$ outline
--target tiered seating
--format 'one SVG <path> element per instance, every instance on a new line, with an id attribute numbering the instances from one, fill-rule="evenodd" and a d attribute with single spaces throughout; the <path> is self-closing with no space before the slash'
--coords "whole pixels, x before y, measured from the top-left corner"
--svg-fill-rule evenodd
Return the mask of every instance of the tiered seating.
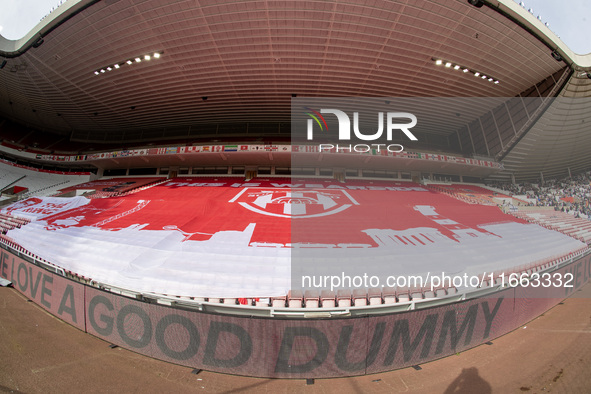
<path id="1" fill-rule="evenodd" d="M 167 181 L 167 179 L 165 178 L 159 178 L 157 179 L 145 184 L 141 184 L 134 187 L 130 189 L 124 190 L 126 191 L 121 191 L 114 196 L 117 196 L 122 197 L 145 190 L 154 186 L 156 186 L 163 183 Z"/>
<path id="2" fill-rule="evenodd" d="M 16 217 L 9 214 L 0 213 L 0 231 L 2 234 L 6 234 L 6 232 L 15 228 L 19 228 L 24 225 L 30 222 L 30 220 L 23 218 Z"/>
<path id="3" fill-rule="evenodd" d="M 74 185 L 59 190 L 59 194 L 64 194 L 78 190 L 96 190 L 94 194 L 88 196 L 88 198 L 104 198 L 120 196 L 125 196 L 133 192 L 144 190 L 156 184 L 166 181 L 166 178 L 160 177 L 144 177 L 142 178 L 119 178 L 101 179 Z"/>
<path id="4" fill-rule="evenodd" d="M 0 191 L 5 189 L 12 185 L 16 182 L 23 179 L 25 176 L 20 174 L 4 173 L 0 178 Z"/>
<path id="5" fill-rule="evenodd" d="M 117 193 L 113 192 L 96 191 L 94 192 L 90 192 L 86 197 L 90 199 L 101 198 L 107 198 L 112 197 Z"/>
<path id="6" fill-rule="evenodd" d="M 555 211 L 553 208 L 545 207 L 528 207 L 528 209 L 512 213 L 517 217 L 532 222 L 573 237 L 589 244 L 591 243 L 591 221 L 587 219 L 577 218 L 570 214 L 559 211 Z"/>
<path id="7" fill-rule="evenodd" d="M 19 144 L 29 148 L 44 150 L 48 150 L 52 148 L 52 146 L 59 145 L 63 141 L 67 141 L 67 138 L 60 138 L 55 135 L 51 133 L 35 132 L 29 132 L 23 137 L 16 142 Z"/>
<path id="8" fill-rule="evenodd" d="M 433 190 L 446 194 L 470 204 L 476 204 L 493 206 L 498 204 L 493 198 L 502 198 L 511 199 L 510 196 L 481 187 L 473 185 L 449 184 L 429 184 L 428 187 Z"/>
<path id="9" fill-rule="evenodd" d="M 359 288 L 305 291 L 290 290 L 294 247 L 306 252 L 315 248 L 326 253 L 314 256 L 315 268 L 337 275 L 348 264 L 359 263 L 366 250 L 372 252 L 371 264 L 382 265 L 390 274 L 398 276 L 423 275 L 428 272 L 464 272 L 470 275 L 544 269 L 583 251 L 586 246 L 573 238 L 529 224 L 490 206 L 467 204 L 416 183 L 354 180 L 343 183 L 333 179 L 256 178 L 247 182 L 241 177 L 182 177 L 169 180 L 140 178 L 147 182 L 128 196 L 132 186 L 116 198 L 95 199 L 69 210 L 55 211 L 7 234 L 14 243 L 45 260 L 97 282 L 145 293 L 165 294 L 195 301 L 292 309 L 341 308 L 424 302 L 437 298 L 454 296 L 467 288 L 443 286 L 432 289 L 428 287 Z M 130 182 L 129 178 L 119 178 L 104 186 L 108 188 Z M 148 182 L 158 182 L 150 188 Z"/>
<path id="10" fill-rule="evenodd" d="M 66 185 L 75 183 L 79 182 L 79 179 L 69 179 L 71 180 L 66 180 L 53 184 L 47 184 L 43 182 L 36 182 L 33 184 L 29 182 L 25 183 L 29 185 L 29 191 L 24 194 L 24 197 L 35 196 L 50 196 L 54 194 L 59 190 Z"/>
<path id="11" fill-rule="evenodd" d="M 7 162 L 0 160 L 0 172 L 10 174 L 12 180 L 8 183 L 8 177 L 6 182 L 0 180 L 3 185 L 7 186 L 16 180 L 19 179 L 13 186 L 20 186 L 28 189 L 24 196 L 50 196 L 58 190 L 72 184 L 76 184 L 87 181 L 90 175 L 71 175 L 66 173 L 62 174 L 53 173 L 34 170 L 12 165 Z"/>
<path id="12" fill-rule="evenodd" d="M 71 141 L 67 139 L 56 141 L 56 142 L 49 147 L 57 153 L 75 153 L 88 151 L 96 147 L 92 143 Z"/>
<path id="13" fill-rule="evenodd" d="M 23 134 L 23 126 L 20 125 L 8 120 L 2 120 L 0 123 L 0 134 L 2 137 L 2 142 L 16 143 L 22 138 Z"/>

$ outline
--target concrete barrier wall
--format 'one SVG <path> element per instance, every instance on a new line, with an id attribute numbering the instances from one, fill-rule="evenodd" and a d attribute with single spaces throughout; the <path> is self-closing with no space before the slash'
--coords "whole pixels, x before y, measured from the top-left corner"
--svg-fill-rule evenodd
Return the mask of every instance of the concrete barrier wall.
<path id="1" fill-rule="evenodd" d="M 68 279 L 30 263 L 4 249 L 0 249 L 0 276 L 12 282 L 14 287 L 28 298 L 55 316 L 72 325 L 82 330 L 86 330 L 85 321 L 85 285 Z"/>
<path id="2" fill-rule="evenodd" d="M 392 370 L 433 360 L 465 350 L 500 336 L 531 320 L 573 293 L 590 279 L 591 255 L 582 257 L 552 274 L 573 273 L 572 288 L 558 287 L 507 288 L 490 296 L 424 309 L 386 315 L 378 315 L 351 318 L 299 319 L 261 318 L 220 315 L 153 304 L 121 296 L 81 284 L 42 269 L 6 251 L 1 249 L 0 276 L 13 282 L 15 288 L 52 314 L 78 328 L 107 341 L 147 356 L 205 370 L 251 376 L 285 378 L 313 378 L 351 376 Z"/>

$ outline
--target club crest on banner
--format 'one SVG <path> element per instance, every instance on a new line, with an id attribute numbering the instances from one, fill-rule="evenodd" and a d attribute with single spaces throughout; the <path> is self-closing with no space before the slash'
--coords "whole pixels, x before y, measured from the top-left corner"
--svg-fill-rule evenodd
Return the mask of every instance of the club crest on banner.
<path id="1" fill-rule="evenodd" d="M 236 202 L 245 208 L 253 212 L 269 216 L 288 218 L 309 218 L 326 216 L 342 212 L 354 205 L 360 205 L 347 191 L 341 190 L 303 190 L 291 188 L 287 189 L 253 189 L 245 188 L 230 201 L 232 203 Z"/>

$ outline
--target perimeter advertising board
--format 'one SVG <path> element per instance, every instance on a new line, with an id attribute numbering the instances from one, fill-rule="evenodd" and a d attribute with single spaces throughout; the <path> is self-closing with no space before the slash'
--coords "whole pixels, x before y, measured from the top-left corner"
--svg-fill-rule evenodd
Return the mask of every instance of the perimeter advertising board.
<path id="1" fill-rule="evenodd" d="M 80 329 L 85 331 L 85 320 L 84 316 L 85 306 L 85 292 L 84 285 L 70 280 L 30 263 L 8 251 L 0 248 L 0 276 L 12 282 L 14 288 L 53 315 L 66 322 Z"/>
<path id="2" fill-rule="evenodd" d="M 232 374 L 265 377 L 300 378 L 350 376 L 387 371 L 451 355 L 503 335 L 535 317 L 573 293 L 588 280 L 591 273 L 590 256 L 585 256 L 554 272 L 562 276 L 571 273 L 574 279 L 572 288 L 548 287 L 508 288 L 487 298 L 481 298 L 425 309 L 379 316 L 331 319 L 292 319 L 258 318 L 218 315 L 151 304 L 98 290 L 48 272 L 2 249 L 1 254 L 0 276 L 13 282 L 15 288 L 57 317 L 98 337 L 144 355 L 192 367 Z"/>

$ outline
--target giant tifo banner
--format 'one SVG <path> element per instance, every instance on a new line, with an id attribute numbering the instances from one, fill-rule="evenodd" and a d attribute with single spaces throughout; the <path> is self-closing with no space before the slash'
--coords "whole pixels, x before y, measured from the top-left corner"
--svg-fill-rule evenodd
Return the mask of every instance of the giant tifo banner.
<path id="1" fill-rule="evenodd" d="M 45 173 L 65 175 L 90 175 L 90 172 L 73 172 L 57 171 L 37 168 L 31 167 L 24 165 L 18 164 L 7 160 L 1 159 L 0 158 L 0 162 L 11 166 L 28 170 L 33 171 Z M 76 156 L 79 157 L 81 156 Z"/>
<path id="2" fill-rule="evenodd" d="M 102 283 L 139 292 L 194 297 L 240 298 L 285 296 L 289 290 L 333 287 L 324 278 L 375 277 L 372 283 L 361 286 L 355 282 L 346 287 L 405 287 L 401 282 L 387 283 L 390 277 L 402 278 L 417 275 L 426 278 L 435 274 L 480 275 L 501 271 L 509 272 L 579 251 L 585 244 L 571 237 L 502 213 L 497 207 L 470 205 L 412 182 L 355 181 L 343 183 L 332 180 L 306 179 L 259 179 L 247 182 L 239 178 L 177 178 L 124 197 L 87 200 L 83 197 L 69 198 L 31 198 L 7 207 L 1 212 L 31 218 L 31 223 L 8 231 L 7 236 L 28 251 L 57 266 Z"/>
<path id="3" fill-rule="evenodd" d="M 90 154 L 86 155 L 37 155 L 36 159 L 64 162 L 86 161 L 113 158 L 153 155 L 186 154 L 203 154 L 214 153 L 251 152 L 320 153 L 319 145 L 206 145 L 204 146 L 191 146 L 169 147 L 116 151 Z M 361 152 L 335 148 L 322 150 L 322 154 L 346 154 L 393 157 L 417 160 L 426 160 L 502 169 L 502 163 L 486 160 L 460 157 L 441 154 L 409 151 L 391 152 L 385 149 L 371 149 Z"/>
<path id="4" fill-rule="evenodd" d="M 240 375 L 280 378 L 320 378 L 361 375 L 392 370 L 422 363 L 457 353 L 498 337 L 531 320 L 573 293 L 589 280 L 591 273 L 590 256 L 585 256 L 553 272 L 559 276 L 573 275 L 574 287 L 556 287 L 508 288 L 488 296 L 426 309 L 383 315 L 352 318 L 298 319 L 258 318 L 231 316 L 178 309 L 132 299 L 99 290 L 48 272 L 0 248 L 0 276 L 11 281 L 17 290 L 57 317 L 99 338 L 147 356 L 195 368 Z"/>

